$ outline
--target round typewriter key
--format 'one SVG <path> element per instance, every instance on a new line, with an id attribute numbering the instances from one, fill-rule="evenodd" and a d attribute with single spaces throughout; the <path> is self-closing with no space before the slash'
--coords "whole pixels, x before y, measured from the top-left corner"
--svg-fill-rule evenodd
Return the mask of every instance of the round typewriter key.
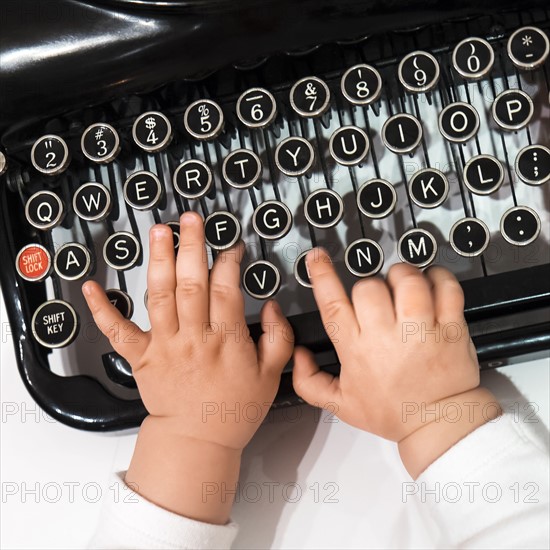
<path id="1" fill-rule="evenodd" d="M 295 112 L 300 116 L 308 118 L 320 116 L 325 113 L 329 106 L 330 102 L 330 91 L 326 83 L 318 77 L 307 77 L 300 80 L 293 85 L 290 91 L 290 103 Z"/>
<path id="2" fill-rule="evenodd" d="M 399 240 L 397 248 L 400 259 L 404 262 L 415 266 L 419 268 L 427 266 L 434 260 L 437 252 L 437 244 L 435 239 L 432 234 L 425 230 L 419 229 L 412 229 L 404 233 Z"/>
<path id="3" fill-rule="evenodd" d="M 482 221 L 476 218 L 467 217 L 457 221 L 451 228 L 449 236 L 449 241 L 453 249 L 460 255 L 466 257 L 476 257 L 483 253 L 489 244 L 490 234 L 486 224 Z"/>
<path id="4" fill-rule="evenodd" d="M 54 135 L 46 135 L 39 138 L 34 144 L 31 151 L 31 161 L 36 170 L 44 174 L 51 175 L 56 175 L 66 170 L 70 162 L 70 157 L 68 148 L 66 143 L 61 137 Z"/>
<path id="5" fill-rule="evenodd" d="M 212 172 L 208 165 L 200 160 L 192 159 L 182 162 L 176 169 L 173 176 L 173 185 L 177 192 L 184 197 L 190 199 L 196 199 L 201 197 L 208 193 L 213 183 L 213 177 Z"/>
<path id="6" fill-rule="evenodd" d="M 304 206 L 304 211 L 307 221 L 316 228 L 327 228 L 335 226 L 341 219 L 343 215 L 343 202 L 340 196 L 335 191 L 328 189 L 320 189 L 311 193 L 306 199 Z"/>
<path id="7" fill-rule="evenodd" d="M 495 99 L 492 106 L 492 116 L 496 123 L 502 128 L 506 130 L 518 130 L 526 126 L 530 121 L 533 115 L 534 109 L 532 100 L 524 91 L 517 89 L 512 90 L 507 90 L 498 95 Z"/>
<path id="8" fill-rule="evenodd" d="M 5 156 L 1 150 L 0 153 L 0 176 L 2 176 L 7 170 L 7 161 Z"/>
<path id="9" fill-rule="evenodd" d="M 314 162 L 315 158 L 314 150 L 309 141 L 301 137 L 289 137 L 279 143 L 275 151 L 275 161 L 280 171 L 286 175 L 295 177 L 303 175 L 311 168 Z"/>
<path id="10" fill-rule="evenodd" d="M 103 255 L 106 263 L 112 268 L 116 270 L 125 270 L 133 268 L 136 264 L 139 258 L 141 251 L 141 246 L 137 238 L 132 233 L 121 231 L 110 235 L 104 244 L 103 251 Z"/>
<path id="11" fill-rule="evenodd" d="M 474 107 L 467 103 L 461 102 L 451 104 L 444 108 L 439 117 L 439 129 L 441 134 L 449 141 L 458 143 L 462 143 L 467 141 L 476 135 L 479 129 L 479 116 Z"/>
<path id="12" fill-rule="evenodd" d="M 358 207 L 363 214 L 369 218 L 378 219 L 386 217 L 394 210 L 397 200 L 397 196 L 394 186 L 385 180 L 379 179 L 372 179 L 363 184 L 357 192 L 357 203 Z"/>
<path id="13" fill-rule="evenodd" d="M 114 160 L 120 152 L 120 139 L 116 130 L 108 124 L 96 123 L 90 126 L 84 131 L 81 141 L 81 149 L 86 157 L 96 163 L 108 163 Z"/>
<path id="14" fill-rule="evenodd" d="M 105 292 L 109 301 L 114 305 L 124 318 L 129 319 L 132 317 L 134 309 L 133 301 L 127 293 L 119 289 L 109 289 L 105 291 Z"/>
<path id="15" fill-rule="evenodd" d="M 526 147 L 520 151 L 516 159 L 515 168 L 517 174 L 521 180 L 530 185 L 541 185 L 550 181 L 550 148 L 540 145 L 532 145 Z"/>
<path id="16" fill-rule="evenodd" d="M 501 185 L 504 179 L 504 170 L 501 162 L 492 156 L 486 155 L 478 155 L 469 160 L 464 169 L 464 182 L 467 188 L 475 194 L 482 195 L 488 195 L 496 191 Z"/>
<path id="17" fill-rule="evenodd" d="M 222 173 L 225 180 L 233 187 L 238 189 L 242 189 L 250 187 L 257 183 L 262 173 L 262 165 L 259 157 L 252 151 L 245 149 L 239 149 L 230 153 L 224 160 L 222 166 Z"/>
<path id="18" fill-rule="evenodd" d="M 79 218 L 88 221 L 100 221 L 108 217 L 112 207 L 112 200 L 109 190 L 103 185 L 99 183 L 91 182 L 84 184 L 77 189 L 73 197 L 73 209 Z"/>
<path id="19" fill-rule="evenodd" d="M 148 171 L 139 171 L 130 175 L 124 184 L 123 191 L 125 201 L 133 208 L 137 210 L 147 210 L 157 207 L 163 195 L 163 188 L 159 179 L 156 175 Z"/>
<path id="20" fill-rule="evenodd" d="M 239 97 L 236 108 L 238 118 L 246 126 L 250 128 L 265 128 L 273 122 L 277 114 L 277 108 L 274 96 L 268 91 L 262 88 L 253 88 L 246 91 Z"/>
<path id="21" fill-rule="evenodd" d="M 382 81 L 379 72 L 372 66 L 365 64 L 359 64 L 348 69 L 343 75 L 341 81 L 341 89 L 342 93 L 347 100 L 353 104 L 358 105 L 367 105 L 377 100 L 380 96 L 382 85 Z"/>
<path id="22" fill-rule="evenodd" d="M 286 205 L 279 201 L 272 200 L 264 202 L 257 206 L 253 214 L 252 221 L 254 230 L 259 236 L 269 240 L 279 239 L 285 236 L 289 231 L 292 225 L 292 214 Z"/>
<path id="23" fill-rule="evenodd" d="M 166 223 L 167 226 L 172 230 L 173 236 L 174 249 L 176 254 L 177 254 L 179 248 L 180 240 L 180 223 L 177 221 L 171 221 Z"/>
<path id="24" fill-rule="evenodd" d="M 237 243 L 241 235 L 241 227 L 237 218 L 229 212 L 225 211 L 219 211 L 211 214 L 207 217 L 204 223 L 205 239 L 208 245 L 215 250 L 225 250 Z"/>
<path id="25" fill-rule="evenodd" d="M 550 45 L 549 40 L 545 32 L 538 28 L 529 26 L 518 29 L 511 35 L 508 41 L 507 48 L 508 54 L 513 64 L 520 69 L 527 70 L 532 70 L 542 65 L 548 57 L 550 49 Z"/>
<path id="26" fill-rule="evenodd" d="M 541 229 L 541 223 L 538 214 L 532 209 L 526 206 L 518 206 L 510 209 L 505 212 L 501 219 L 500 226 L 501 233 L 505 240 L 514 245 L 523 246 L 530 244 L 538 237 Z"/>
<path id="27" fill-rule="evenodd" d="M 449 190 L 449 184 L 447 178 L 441 171 L 432 168 L 428 168 L 416 172 L 412 177 L 409 183 L 409 192 L 412 199 L 417 205 L 423 208 L 435 208 L 444 202 L 447 197 Z"/>
<path id="28" fill-rule="evenodd" d="M 31 324 L 33 335 L 37 342 L 43 346 L 52 349 L 61 348 L 66 346 L 73 342 L 78 333 L 79 327 L 78 317 L 76 312 L 72 306 L 66 301 L 54 299 L 46 302 L 39 306 L 34 313 L 32 319 Z"/>
<path id="29" fill-rule="evenodd" d="M 25 246 L 18 252 L 16 259 L 16 268 L 20 277 L 29 282 L 39 282 L 48 277 L 52 269 L 52 265 L 50 253 L 41 245 L 33 243 Z"/>
<path id="30" fill-rule="evenodd" d="M 419 120 L 413 116 L 405 113 L 401 113 L 391 116 L 384 124 L 382 130 L 382 139 L 387 148 L 393 152 L 399 154 L 404 154 L 414 151 L 420 143 L 422 138 L 422 126 Z"/>
<path id="31" fill-rule="evenodd" d="M 190 135 L 199 140 L 208 140 L 216 138 L 223 130 L 224 126 L 224 119 L 223 112 L 220 106 L 212 100 L 206 99 L 195 101 L 195 102 L 188 106 L 184 114 L 184 126 Z"/>
<path id="32" fill-rule="evenodd" d="M 56 252 L 54 256 L 54 268 L 57 274 L 62 278 L 66 280 L 77 280 L 87 276 L 90 272 L 92 264 L 91 256 L 89 251 L 86 247 L 79 243 L 74 242 L 62 245 Z"/>
<path id="33" fill-rule="evenodd" d="M 398 77 L 404 88 L 410 92 L 417 93 L 422 93 L 427 92 L 433 89 L 439 81 L 440 73 L 439 65 L 435 57 L 428 52 L 420 51 L 416 51 L 409 54 L 402 59 L 398 68 Z"/>
<path id="34" fill-rule="evenodd" d="M 135 142 L 140 148 L 147 152 L 153 153 L 161 151 L 167 147 L 171 143 L 173 136 L 172 126 L 169 120 L 163 113 L 152 111 L 141 114 L 134 122 L 132 130 L 132 135 Z"/>
<path id="35" fill-rule="evenodd" d="M 306 257 L 309 251 L 309 249 L 298 256 L 294 264 L 294 275 L 298 283 L 303 286 L 307 288 L 312 288 L 312 284 L 309 276 L 309 272 L 306 263 Z"/>
<path id="36" fill-rule="evenodd" d="M 379 272 L 384 262 L 384 256 L 383 251 L 378 243 L 370 239 L 362 238 L 353 242 L 346 248 L 345 255 L 345 262 L 348 269 L 351 273 L 359 277 L 365 277 L 374 275 Z"/>
<path id="37" fill-rule="evenodd" d="M 492 47 L 485 39 L 477 38 L 467 38 L 459 43 L 453 50 L 452 58 L 452 62 L 455 69 L 462 77 L 472 80 L 480 79 L 490 73 L 494 63 L 494 52 Z"/>
<path id="38" fill-rule="evenodd" d="M 65 212 L 63 203 L 57 194 L 50 191 L 38 191 L 31 196 L 27 201 L 25 207 L 25 217 L 32 226 L 38 229 L 45 230 L 58 226 L 62 222 Z"/>
<path id="39" fill-rule="evenodd" d="M 337 163 L 347 166 L 351 166 L 359 164 L 364 161 L 368 154 L 370 142 L 367 135 L 362 129 L 355 126 L 344 126 L 336 130 L 331 136 L 329 143 L 329 148 L 331 155 Z"/>
<path id="40" fill-rule="evenodd" d="M 252 262 L 245 270 L 242 279 L 243 287 L 250 296 L 261 300 L 269 298 L 278 292 L 281 282 L 281 277 L 278 268 L 270 262 L 263 260 Z"/>

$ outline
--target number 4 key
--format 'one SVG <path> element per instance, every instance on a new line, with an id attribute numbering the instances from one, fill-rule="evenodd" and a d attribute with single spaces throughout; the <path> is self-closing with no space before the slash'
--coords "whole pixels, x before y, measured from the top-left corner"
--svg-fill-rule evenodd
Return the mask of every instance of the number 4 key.
<path id="1" fill-rule="evenodd" d="M 172 140 L 173 136 L 172 126 L 169 120 L 164 114 L 154 111 L 150 111 L 139 116 L 134 123 L 132 130 L 133 139 L 138 146 L 145 151 L 151 153 L 160 152 L 169 146 Z"/>

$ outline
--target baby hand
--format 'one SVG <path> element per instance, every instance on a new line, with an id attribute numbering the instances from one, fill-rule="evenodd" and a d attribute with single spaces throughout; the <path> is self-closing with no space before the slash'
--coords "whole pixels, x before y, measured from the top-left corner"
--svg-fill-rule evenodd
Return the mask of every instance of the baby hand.
<path id="1" fill-rule="evenodd" d="M 127 321 L 109 301 L 100 286 L 88 281 L 83 288 L 86 299 L 96 322 L 115 350 L 128 360 L 144 403 L 150 416 L 161 420 L 173 433 L 207 441 L 236 449 L 244 448 L 267 413 L 276 393 L 281 373 L 293 351 L 292 330 L 275 301 L 264 304 L 260 319 L 267 332 L 261 337 L 257 349 L 249 334 L 244 313 L 244 302 L 240 287 L 240 264 L 244 250 L 243 243 L 219 254 L 209 276 L 202 219 L 197 213 L 189 212 L 181 216 L 181 232 L 179 250 L 176 262 L 171 229 L 163 225 L 154 226 L 150 232 L 150 258 L 147 277 L 148 293 L 148 310 L 152 330 L 144 332 L 131 322 Z M 250 403 L 254 404 L 254 417 L 249 414 L 244 419 L 241 410 Z M 226 410 L 236 414 L 224 414 Z"/>
<path id="2" fill-rule="evenodd" d="M 461 437 L 483 423 L 485 416 L 495 417 L 499 410 L 491 393 L 477 388 L 480 382 L 478 361 L 464 317 L 464 299 L 462 290 L 454 275 L 441 267 L 433 267 L 424 274 L 410 265 L 400 264 L 392 266 L 385 281 L 379 278 L 364 279 L 354 286 L 350 302 L 327 254 L 322 250 L 316 249 L 308 255 L 307 260 L 315 297 L 324 323 L 338 328 L 334 333 L 333 341 L 341 364 L 341 373 L 338 378 L 319 370 L 311 353 L 303 348 L 296 348 L 293 379 L 296 392 L 309 403 L 334 408 L 340 419 L 354 426 L 399 443 L 401 455 L 410 473 L 415 476 Z M 457 406 L 461 417 L 455 418 Z"/>
<path id="3" fill-rule="evenodd" d="M 249 336 L 244 314 L 244 302 L 240 287 L 240 264 L 244 250 L 243 244 L 219 254 L 209 275 L 202 218 L 196 213 L 188 212 L 181 217 L 180 242 L 177 260 L 174 253 L 172 232 L 167 226 L 156 225 L 150 231 L 150 257 L 147 277 L 150 332 L 143 332 L 134 324 L 124 319 L 96 283 L 88 282 L 83 287 L 84 294 L 97 324 L 117 352 L 129 361 L 142 398 L 149 415 L 141 426 L 133 457 L 125 478 L 134 490 L 158 505 L 183 516 L 210 523 L 223 524 L 228 521 L 239 473 L 241 453 L 265 417 L 276 394 L 283 368 L 290 358 L 293 350 L 292 330 L 275 302 L 267 302 L 260 313 L 263 332 L 257 347 Z"/>

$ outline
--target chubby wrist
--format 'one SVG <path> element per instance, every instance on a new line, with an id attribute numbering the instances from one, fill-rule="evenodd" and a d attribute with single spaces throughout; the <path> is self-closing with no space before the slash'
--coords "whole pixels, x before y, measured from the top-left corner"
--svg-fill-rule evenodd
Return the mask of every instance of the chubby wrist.
<path id="1" fill-rule="evenodd" d="M 208 449 L 216 454 L 221 453 L 226 453 L 229 455 L 242 454 L 243 448 L 239 445 L 228 445 L 215 440 L 206 433 L 207 422 L 203 420 L 201 427 L 197 428 L 189 429 L 181 418 L 171 417 L 163 417 L 150 415 L 145 418 L 140 427 L 138 438 L 142 434 L 154 434 L 158 437 L 169 438 L 173 446 L 180 446 L 184 448 L 190 448 L 194 447 Z"/>
<path id="2" fill-rule="evenodd" d="M 208 523 L 217 524 L 224 524 L 228 521 L 233 499 L 233 492 L 238 479 L 242 451 L 210 441 L 188 436 L 175 429 L 171 422 L 165 422 L 163 418 L 148 416 L 142 424 L 130 466 L 126 474 L 125 481 L 136 492 L 155 504 L 177 514 Z"/>
<path id="3" fill-rule="evenodd" d="M 502 415 L 502 410 L 494 395 L 487 389 L 479 387 L 472 390 L 432 403 L 419 405 L 409 409 L 409 419 L 413 427 L 407 436 L 397 443 L 403 464 L 414 480 L 431 464 L 459 441 L 476 429 Z M 407 423 L 407 414 L 403 413 L 403 421 Z"/>

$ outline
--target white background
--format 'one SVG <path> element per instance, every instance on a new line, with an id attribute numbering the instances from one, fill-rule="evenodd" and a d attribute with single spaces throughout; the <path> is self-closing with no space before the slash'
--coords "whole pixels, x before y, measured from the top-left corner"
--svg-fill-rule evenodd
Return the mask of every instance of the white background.
<path id="1" fill-rule="evenodd" d="M 395 445 L 349 427 L 335 419 L 304 406 L 280 411 L 270 416 L 244 454 L 241 475 L 241 493 L 232 516 L 241 526 L 235 548 L 434 548 L 438 546 L 436 527 L 421 513 L 415 498 L 403 503 L 403 483 L 410 480 L 400 463 Z M 102 435 L 77 431 L 49 419 L 40 411 L 27 393 L 18 374 L 4 306 L 2 301 L 1 388 L 2 411 L 1 434 L 1 472 L 2 490 L 0 547 L 6 549 L 69 549 L 84 548 L 93 533 L 101 506 L 96 500 L 98 493 L 114 496 L 109 479 L 111 472 L 126 469 L 133 450 L 135 434 Z M 542 359 L 483 374 L 483 382 L 501 398 L 509 398 L 522 408 L 525 399 L 534 404 L 542 421 L 549 426 L 549 359 Z"/>

